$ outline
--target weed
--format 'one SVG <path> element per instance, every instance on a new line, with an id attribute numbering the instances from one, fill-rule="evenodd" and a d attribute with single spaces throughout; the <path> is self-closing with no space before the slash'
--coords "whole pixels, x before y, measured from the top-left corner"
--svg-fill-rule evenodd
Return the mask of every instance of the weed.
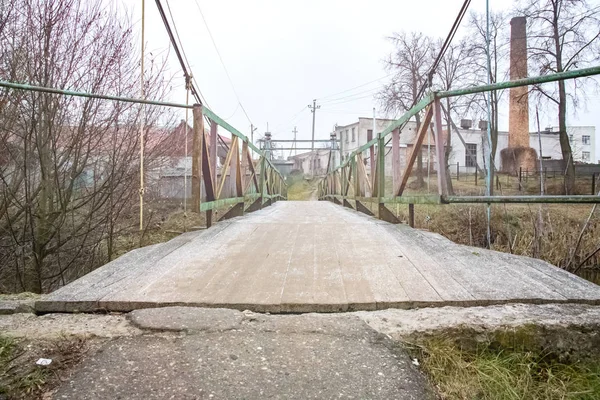
<path id="1" fill-rule="evenodd" d="M 598 399 L 600 395 L 600 363 L 580 362 L 575 364 L 563 363 L 546 354 L 522 350 L 500 350 L 492 348 L 490 344 L 484 344 L 474 350 L 465 350 L 448 338 L 432 338 L 426 340 L 422 345 L 413 347 L 414 355 L 419 358 L 423 369 L 437 389 L 442 399 L 488 399 L 493 400 L 550 399 Z"/>

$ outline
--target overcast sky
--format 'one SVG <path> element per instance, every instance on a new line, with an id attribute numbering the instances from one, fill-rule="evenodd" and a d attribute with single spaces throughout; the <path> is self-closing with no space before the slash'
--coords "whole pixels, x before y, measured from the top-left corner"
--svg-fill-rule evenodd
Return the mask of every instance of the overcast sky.
<path id="1" fill-rule="evenodd" d="M 316 138 L 327 139 L 335 124 L 345 125 L 356 121 L 359 116 L 372 117 L 372 107 L 378 107 L 373 96 L 388 78 L 382 61 L 393 49 L 386 37 L 396 31 L 420 31 L 435 38 L 446 36 L 464 0 L 423 0 L 414 2 L 394 0 L 363 1 L 321 0 L 286 1 L 278 0 L 168 0 L 175 23 L 194 76 L 210 108 L 243 133 L 249 135 L 251 122 L 258 127 L 255 139 L 267 131 L 267 123 L 275 139 L 293 138 L 292 130 L 297 127 L 299 139 L 310 139 L 312 116 L 307 106 L 315 97 L 321 106 L 316 115 Z M 146 49 L 154 55 L 167 55 L 169 40 L 153 0 L 146 0 Z M 568 119 L 569 125 L 593 125 L 600 130 L 599 96 L 593 95 L 587 107 Z M 185 103 L 185 89 L 175 54 L 171 50 L 168 62 L 175 77 L 172 100 Z M 138 30 L 141 13 L 140 0 L 127 0 Z M 200 7 L 235 88 L 231 85 L 199 11 Z M 514 2 L 510 0 L 491 0 L 492 10 L 510 9 Z M 485 12 L 485 0 L 472 0 L 470 11 Z M 600 140 L 597 141 L 597 157 L 600 157 Z M 548 119 L 541 124 L 557 124 Z M 240 101 L 248 115 L 248 119 L 239 104 Z M 166 0 L 161 1 L 168 14 Z M 507 126 L 507 121 L 501 121 L 501 128 Z M 459 36 L 464 34 L 464 28 L 459 31 Z M 386 117 L 378 111 L 377 117 Z"/>

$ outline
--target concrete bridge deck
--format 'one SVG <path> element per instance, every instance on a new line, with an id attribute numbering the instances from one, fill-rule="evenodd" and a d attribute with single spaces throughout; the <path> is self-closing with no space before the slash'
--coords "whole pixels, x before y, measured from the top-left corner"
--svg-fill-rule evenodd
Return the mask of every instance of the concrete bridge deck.
<path id="1" fill-rule="evenodd" d="M 282 202 L 246 216 L 219 223 L 205 231 L 184 234 L 166 243 L 135 250 L 45 297 L 35 305 L 40 312 L 65 312 L 98 310 L 125 311 L 142 308 L 176 305 L 231 308 L 264 312 L 324 312 L 455 305 L 470 306 L 519 302 L 532 303 L 579 303 L 600 304 L 600 287 L 540 260 L 523 257 L 455 244 L 439 235 L 410 228 L 405 225 L 393 225 L 327 202 L 290 202 Z"/>

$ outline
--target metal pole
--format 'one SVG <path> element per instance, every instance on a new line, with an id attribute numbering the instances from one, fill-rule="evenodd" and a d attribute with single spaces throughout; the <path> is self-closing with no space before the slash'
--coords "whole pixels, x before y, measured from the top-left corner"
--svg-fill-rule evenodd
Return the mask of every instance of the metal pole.
<path id="1" fill-rule="evenodd" d="M 184 150 L 185 154 L 184 161 L 184 200 L 183 198 L 184 204 L 184 217 L 187 217 L 187 182 L 188 166 L 187 162 L 188 154 L 188 119 L 189 109 L 185 108 L 185 141 Z M 189 78 L 186 84 L 186 104 L 190 103 L 189 102 Z M 184 221 L 185 224 L 185 218 Z"/>
<path id="2" fill-rule="evenodd" d="M 540 193 L 542 196 L 545 194 L 544 185 L 543 162 L 542 151 L 542 142 L 541 138 L 540 125 L 538 108 L 536 105 L 536 111 L 537 127 L 538 131 L 539 153 L 540 175 Z"/>
<path id="3" fill-rule="evenodd" d="M 314 176 L 314 163 L 315 157 L 314 150 L 315 128 L 315 124 L 316 110 L 320 108 L 321 107 L 316 105 L 316 99 L 313 100 L 313 106 L 309 105 L 308 108 L 312 110 L 311 111 L 313 115 L 312 120 L 312 132 L 311 153 L 311 174 L 313 178 Z"/>
<path id="4" fill-rule="evenodd" d="M 487 114 L 488 120 L 487 124 L 488 154 L 488 169 L 486 179 L 486 195 L 490 197 L 491 191 L 491 172 L 493 167 L 492 163 L 491 148 L 492 150 L 491 127 L 491 92 L 487 92 Z M 487 77 L 488 85 L 491 85 L 491 66 L 490 43 L 490 27 L 489 0 L 486 0 L 486 38 L 487 60 L 488 75 Z M 491 218 L 491 208 L 489 202 L 487 205 L 487 232 L 488 248 L 491 248 L 491 232 L 490 228 Z"/>
<path id="5" fill-rule="evenodd" d="M 143 231 L 143 218 L 144 196 L 144 132 L 145 108 L 143 104 L 141 106 L 140 140 L 140 177 L 139 200 L 140 204 L 139 213 L 139 230 Z M 145 33 L 145 0 L 142 0 L 142 12 L 141 45 L 141 72 L 140 76 L 141 92 L 141 98 L 145 100 L 144 73 Z"/>

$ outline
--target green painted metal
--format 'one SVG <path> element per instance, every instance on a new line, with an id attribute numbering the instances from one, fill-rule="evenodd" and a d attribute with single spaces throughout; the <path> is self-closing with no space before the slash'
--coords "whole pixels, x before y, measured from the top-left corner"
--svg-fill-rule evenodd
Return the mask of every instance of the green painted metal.
<path id="1" fill-rule="evenodd" d="M 441 196 L 437 195 L 420 195 L 422 196 L 416 195 L 412 196 L 408 195 L 403 196 L 387 198 L 383 198 L 382 201 L 383 203 L 392 204 L 442 204 Z"/>
<path id="2" fill-rule="evenodd" d="M 249 141 L 247 137 L 240 132 L 235 128 L 225 121 L 211 110 L 204 106 L 202 108 L 203 115 L 204 115 L 234 135 L 241 139 L 245 142 L 247 142 L 249 147 L 253 150 L 259 154 L 263 154 L 254 144 Z"/>
<path id="3" fill-rule="evenodd" d="M 194 105 L 189 105 L 177 103 L 152 100 L 140 99 L 117 96 L 89 93 L 55 88 L 51 88 L 0 80 L 0 87 L 3 87 L 18 90 L 23 90 L 47 93 L 80 97 L 124 102 L 160 106 L 168 107 L 193 109 Z M 247 142 L 249 147 L 260 155 L 264 156 L 263 152 L 256 147 L 253 143 L 249 142 L 248 138 L 221 118 L 211 110 L 202 105 L 204 115 L 234 135 Z M 280 173 L 268 159 L 267 162 L 281 177 Z"/>
<path id="4" fill-rule="evenodd" d="M 192 109 L 194 105 L 188 105 L 176 103 L 143 99 L 139 99 L 116 96 L 96 94 L 62 89 L 44 87 L 17 83 L 0 80 L 0 87 L 4 87 L 12 89 L 23 90 L 47 93 L 73 96 L 80 97 L 100 99 L 142 104 L 180 108 L 185 108 Z"/>
<path id="5" fill-rule="evenodd" d="M 360 201 L 364 203 L 374 203 L 397 204 L 442 204 L 442 200 L 441 196 L 437 195 L 423 195 L 421 196 L 410 196 L 388 197 L 379 198 L 377 197 L 358 197 L 353 199 Z"/>
<path id="6" fill-rule="evenodd" d="M 221 207 L 243 203 L 247 201 L 255 200 L 261 196 L 258 194 L 251 194 L 243 197 L 221 199 L 209 202 L 201 202 L 200 207 L 201 212 L 215 209 Z M 287 198 L 279 193 L 274 195 L 266 195 L 262 197 L 265 199 L 277 199 L 287 200 Z"/>
<path id="7" fill-rule="evenodd" d="M 473 87 L 435 93 L 435 97 L 441 98 L 458 96 L 505 89 L 522 86 L 526 86 L 536 84 L 552 82 L 562 80 L 578 78 L 596 75 L 600 75 L 600 66 L 587 68 L 546 75 L 527 78 L 511 81 L 502 82 L 494 84 Z"/>
<path id="8" fill-rule="evenodd" d="M 246 200 L 244 197 L 236 197 L 238 198 L 233 198 L 221 199 L 209 202 L 201 202 L 200 207 L 200 211 L 206 211 L 215 209 L 220 207 L 242 203 Z"/>
<path id="9" fill-rule="evenodd" d="M 460 203 L 464 204 L 477 203 L 570 203 L 589 204 L 600 203 L 600 196 L 592 195 L 547 195 L 543 196 L 446 196 L 442 198 L 442 202 L 448 204 L 453 204 Z"/>
<path id="10" fill-rule="evenodd" d="M 394 129 L 398 128 L 405 123 L 419 112 L 424 109 L 430 104 L 432 103 L 434 99 L 432 95 L 426 95 L 422 100 L 404 114 L 387 128 L 383 131 L 378 134 L 379 137 L 384 137 L 391 133 Z"/>
<path id="11" fill-rule="evenodd" d="M 399 127 L 430 104 L 436 99 L 478 93 L 557 81 L 584 77 L 596 75 L 600 75 L 600 66 L 541 76 L 527 78 L 518 80 L 441 92 L 437 92 L 426 96 L 418 103 L 382 132 L 378 133 L 376 137 L 353 151 L 349 154 L 348 159 L 335 169 L 334 172 L 349 165 L 353 168 L 353 173 L 356 174 L 356 155 L 377 144 L 382 148 L 381 141 L 395 129 Z M 377 192 L 377 198 L 356 197 L 356 189 L 354 199 L 363 202 L 426 204 L 471 203 L 600 203 L 600 196 L 473 196 L 404 196 L 392 198 L 385 198 Z M 382 178 L 377 182 L 379 187 Z M 377 163 L 381 162 L 378 156 Z M 352 199 L 351 195 L 346 198 Z M 384 174 L 380 174 L 384 178 Z"/>

